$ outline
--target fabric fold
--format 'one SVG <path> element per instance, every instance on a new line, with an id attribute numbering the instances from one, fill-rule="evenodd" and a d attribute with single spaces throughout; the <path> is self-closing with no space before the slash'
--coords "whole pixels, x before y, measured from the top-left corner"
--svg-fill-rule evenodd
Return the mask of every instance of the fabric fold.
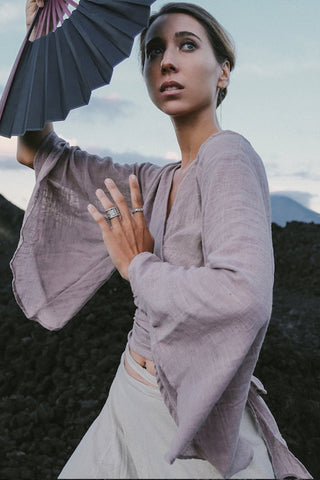
<path id="1" fill-rule="evenodd" d="M 11 267 L 13 274 L 13 291 L 17 301 L 27 317 L 40 323 L 49 330 L 61 329 L 94 294 L 105 281 L 112 275 L 114 268 L 103 242 L 100 230 L 87 211 L 88 202 L 96 205 L 101 210 L 95 195 L 96 188 L 103 188 L 103 181 L 108 176 L 114 179 L 128 202 L 130 202 L 130 192 L 128 182 L 128 176 L 132 173 L 137 175 L 143 190 L 146 184 L 153 179 L 159 167 L 149 164 L 118 165 L 109 157 L 101 158 L 82 151 L 77 147 L 72 147 L 52 132 L 44 140 L 35 158 L 34 164 L 36 176 L 36 184 L 24 217 L 19 244 L 11 262 Z"/>

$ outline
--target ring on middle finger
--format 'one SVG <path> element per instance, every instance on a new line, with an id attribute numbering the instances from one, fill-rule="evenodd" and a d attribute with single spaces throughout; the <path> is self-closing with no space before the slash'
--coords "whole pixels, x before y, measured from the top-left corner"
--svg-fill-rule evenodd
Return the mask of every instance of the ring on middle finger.
<path id="1" fill-rule="evenodd" d="M 110 220 L 116 217 L 119 217 L 121 220 L 121 215 L 119 209 L 115 206 L 113 206 L 105 211 L 105 216 L 107 220 L 112 221 Z"/>

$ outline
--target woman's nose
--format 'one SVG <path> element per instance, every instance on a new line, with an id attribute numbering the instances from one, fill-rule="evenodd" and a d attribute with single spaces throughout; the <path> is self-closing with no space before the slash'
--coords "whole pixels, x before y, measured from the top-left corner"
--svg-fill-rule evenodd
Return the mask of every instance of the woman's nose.
<path id="1" fill-rule="evenodd" d="M 161 71 L 162 73 L 173 72 L 177 71 L 178 68 L 177 61 L 173 53 L 168 51 L 164 51 L 163 57 L 161 63 Z"/>

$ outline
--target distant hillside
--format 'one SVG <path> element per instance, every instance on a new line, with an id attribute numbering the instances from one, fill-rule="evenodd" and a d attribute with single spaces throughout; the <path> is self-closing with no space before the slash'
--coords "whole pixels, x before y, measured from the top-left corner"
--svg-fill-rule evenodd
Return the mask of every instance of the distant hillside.
<path id="1" fill-rule="evenodd" d="M 296 201 L 284 195 L 275 194 L 271 194 L 272 222 L 282 227 L 286 226 L 287 222 L 295 221 L 299 222 L 312 223 L 320 224 L 320 214 L 317 213 L 305 207 Z M 24 211 L 13 204 L 0 194 L 0 234 L 2 242 L 5 238 L 10 241 L 15 240 L 19 234 L 20 227 L 23 219 Z"/>
<path id="2" fill-rule="evenodd" d="M 317 213 L 305 207 L 299 203 L 292 199 L 283 195 L 271 194 L 272 221 L 278 225 L 284 227 L 287 222 L 295 221 L 309 223 L 311 222 L 316 223 L 320 223 L 320 214 Z"/>

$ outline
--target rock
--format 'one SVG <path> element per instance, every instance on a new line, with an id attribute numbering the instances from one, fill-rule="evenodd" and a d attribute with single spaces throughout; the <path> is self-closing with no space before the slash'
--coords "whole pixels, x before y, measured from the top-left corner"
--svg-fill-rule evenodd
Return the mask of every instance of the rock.
<path id="1" fill-rule="evenodd" d="M 41 480 L 56 478 L 70 455 L 102 408 L 126 342 L 127 333 L 131 329 L 134 307 L 130 285 L 115 274 L 61 331 L 49 332 L 34 322 L 26 319 L 14 300 L 11 289 L 11 275 L 8 263 L 17 242 L 23 212 L 9 209 L 15 220 L 6 224 L 6 205 L 0 197 L 0 225 L 8 225 L 0 233 L 0 317 L 0 346 L 2 351 L 0 374 L 0 405 L 2 425 L 0 433 L 0 447 L 8 462 L 0 470 L 0 478 L 6 480 L 26 479 Z M 268 392 L 266 400 L 277 420 L 284 436 L 293 452 L 309 469 L 315 478 L 320 477 L 320 439 L 319 435 L 320 415 L 320 404 L 318 388 L 318 372 L 320 361 L 320 274 L 320 225 L 291 222 L 284 229 L 273 224 L 273 235 L 276 265 L 273 312 L 268 332 L 255 373 L 263 382 Z"/>

